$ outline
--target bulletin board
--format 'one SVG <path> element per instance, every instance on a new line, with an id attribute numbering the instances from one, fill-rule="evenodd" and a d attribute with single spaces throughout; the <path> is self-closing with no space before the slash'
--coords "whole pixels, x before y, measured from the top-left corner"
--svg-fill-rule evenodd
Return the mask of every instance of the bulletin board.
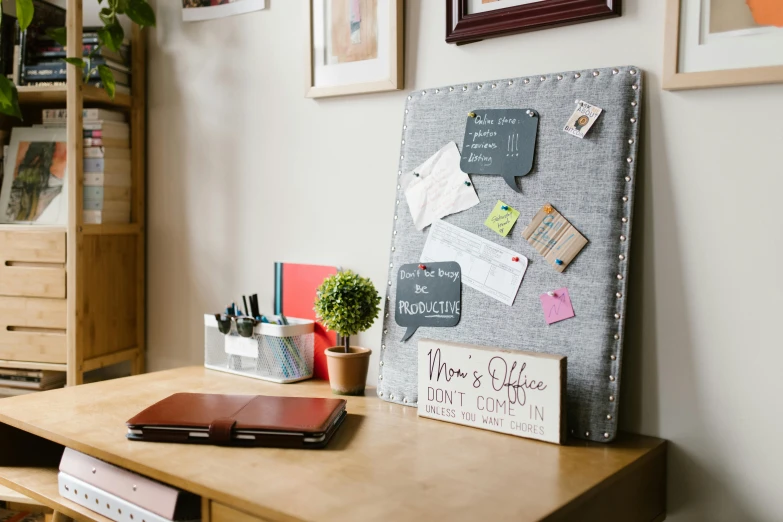
<path id="1" fill-rule="evenodd" d="M 568 431 L 574 436 L 607 443 L 616 437 L 624 335 L 628 272 L 641 107 L 642 71 L 634 65 L 548 74 L 432 88 L 410 93 L 405 108 L 394 215 L 377 394 L 384 400 L 410 406 L 417 406 L 417 344 L 423 338 L 562 355 L 567 357 L 567 405 Z M 524 255 L 530 263 L 511 307 L 463 284 L 460 324 L 450 328 L 420 328 L 406 343 L 401 341 L 407 329 L 396 324 L 394 311 L 399 266 L 419 261 L 431 227 L 416 230 L 400 183 L 418 166 L 452 140 L 462 151 L 468 113 L 479 109 L 531 109 L 540 117 L 532 171 L 527 176 L 515 178 L 519 192 L 511 188 L 501 176 L 469 175 L 481 203 L 472 208 L 444 217 L 443 221 Z M 552 204 L 589 242 L 561 274 L 522 237 L 522 231 L 547 202 Z M 568 290 L 575 314 L 573 318 L 550 325 L 545 322 L 539 295 L 565 286 Z M 582 140 L 563 131 L 578 99 L 604 110 Z M 517 222 L 505 238 L 484 225 L 499 199 L 520 212 Z"/>

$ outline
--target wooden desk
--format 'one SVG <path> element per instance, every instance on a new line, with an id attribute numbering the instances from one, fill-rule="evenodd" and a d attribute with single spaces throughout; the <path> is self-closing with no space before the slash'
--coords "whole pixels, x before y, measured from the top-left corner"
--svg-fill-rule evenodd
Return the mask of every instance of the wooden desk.
<path id="1" fill-rule="evenodd" d="M 279 385 L 193 367 L 155 373 L 0 400 L 0 472 L 0 483 L 78 520 L 106 521 L 57 494 L 57 449 L 64 445 L 202 496 L 205 522 L 253 522 L 264 520 L 372 521 L 445 520 L 455 521 L 502 520 L 658 521 L 665 519 L 665 440 L 628 434 L 608 445 L 575 440 L 563 447 L 416 417 L 416 409 L 385 403 L 369 391 L 366 397 L 348 398 L 349 417 L 326 450 L 251 449 L 134 442 L 125 439 L 125 421 L 139 411 L 175 392 L 331 396 L 327 383 L 312 381 L 289 385 Z M 45 439 L 56 443 L 54 454 L 46 460 Z"/>

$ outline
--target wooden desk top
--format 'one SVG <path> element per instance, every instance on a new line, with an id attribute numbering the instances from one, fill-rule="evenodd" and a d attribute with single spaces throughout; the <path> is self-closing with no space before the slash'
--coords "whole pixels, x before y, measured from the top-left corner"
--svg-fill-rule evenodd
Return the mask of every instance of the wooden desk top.
<path id="1" fill-rule="evenodd" d="M 316 381 L 281 385 L 190 367 L 0 400 L 0 421 L 18 428 L 246 512 L 272 520 L 364 521 L 369 520 L 515 520 L 564 519 L 602 491 L 609 489 L 616 502 L 623 502 L 616 488 L 653 463 L 665 462 L 665 440 L 628 434 L 609 445 L 574 440 L 564 447 L 417 417 L 417 409 L 381 402 L 371 389 L 366 397 L 347 398 L 349 416 L 326 450 L 253 449 L 137 442 L 127 441 L 125 421 L 144 408 L 176 392 L 285 395 L 290 396 L 332 396 L 327 383 Z M 650 478 L 652 486 L 661 490 L 662 473 L 659 480 Z M 647 520 L 664 515 L 653 511 Z"/>

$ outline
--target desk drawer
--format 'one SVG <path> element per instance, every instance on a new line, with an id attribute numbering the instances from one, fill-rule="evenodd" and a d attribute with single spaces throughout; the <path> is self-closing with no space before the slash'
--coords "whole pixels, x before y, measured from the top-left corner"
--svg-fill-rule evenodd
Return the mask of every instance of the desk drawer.
<path id="1" fill-rule="evenodd" d="M 8 360 L 34 362 L 66 363 L 66 300 L 0 296 L 0 360 Z"/>
<path id="2" fill-rule="evenodd" d="M 216 502 L 210 502 L 210 513 L 209 522 L 268 522 L 267 520 L 243 513 L 227 506 Z"/>
<path id="3" fill-rule="evenodd" d="M 10 296 L 60 298 L 66 298 L 66 275 L 65 271 L 66 253 L 66 235 L 64 231 L 22 230 L 0 230 L 0 295 Z"/>

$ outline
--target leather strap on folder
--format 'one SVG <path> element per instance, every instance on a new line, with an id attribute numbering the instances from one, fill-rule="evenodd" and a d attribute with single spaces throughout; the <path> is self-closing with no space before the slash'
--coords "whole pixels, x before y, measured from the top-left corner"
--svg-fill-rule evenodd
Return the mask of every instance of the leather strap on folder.
<path id="1" fill-rule="evenodd" d="M 222 418 L 213 420 L 209 427 L 209 440 L 215 444 L 220 445 L 230 445 L 232 441 L 232 432 L 237 420 L 230 418 Z"/>

